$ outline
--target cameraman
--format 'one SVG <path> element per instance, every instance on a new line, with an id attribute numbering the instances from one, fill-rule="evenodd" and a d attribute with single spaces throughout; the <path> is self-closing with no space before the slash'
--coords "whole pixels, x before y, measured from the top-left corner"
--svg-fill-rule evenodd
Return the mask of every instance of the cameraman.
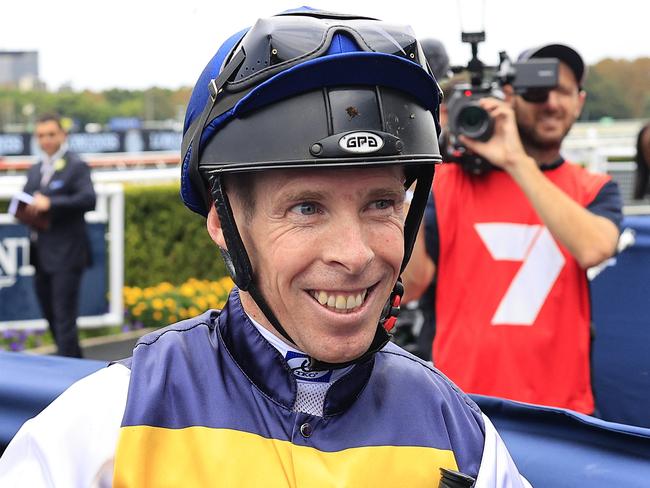
<path id="1" fill-rule="evenodd" d="M 490 162 L 493 168 L 484 175 L 472 175 L 456 164 L 447 164 L 436 170 L 427 223 L 427 253 L 422 253 L 422 238 L 405 277 L 419 275 L 418 284 L 429 282 L 437 274 L 436 312 L 437 328 L 432 352 L 437 366 L 465 391 L 572 409 L 589 415 L 595 410 L 590 380 L 590 298 L 585 270 L 614 254 L 622 217 L 619 191 L 608 175 L 592 174 L 561 158 L 561 143 L 580 113 L 587 95 L 582 89 L 586 66 L 578 53 L 565 45 L 553 44 L 523 52 L 519 61 L 549 57 L 559 59 L 559 82 L 543 101 L 530 102 L 515 94 L 510 86 L 504 86 L 505 101 L 485 97 L 478 103 L 494 119 L 494 133 L 486 143 L 459 137 L 466 148 Z M 415 284 L 410 291 L 411 297 L 425 290 Z"/>

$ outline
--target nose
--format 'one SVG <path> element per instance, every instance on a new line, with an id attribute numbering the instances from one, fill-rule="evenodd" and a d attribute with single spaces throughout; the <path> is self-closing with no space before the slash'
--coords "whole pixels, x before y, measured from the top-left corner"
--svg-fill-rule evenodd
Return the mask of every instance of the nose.
<path id="1" fill-rule="evenodd" d="M 559 95 L 556 90 L 550 90 L 547 99 L 545 103 L 545 108 L 551 109 L 555 109 L 558 108 L 559 104 Z"/>
<path id="2" fill-rule="evenodd" d="M 369 231 L 365 229 L 361 221 L 357 219 L 349 217 L 345 217 L 331 223 L 328 238 L 323 240 L 324 251 L 323 258 L 326 264 L 342 268 L 347 272 L 354 275 L 359 275 L 367 268 L 375 257 L 375 253 L 371 245 Z"/>

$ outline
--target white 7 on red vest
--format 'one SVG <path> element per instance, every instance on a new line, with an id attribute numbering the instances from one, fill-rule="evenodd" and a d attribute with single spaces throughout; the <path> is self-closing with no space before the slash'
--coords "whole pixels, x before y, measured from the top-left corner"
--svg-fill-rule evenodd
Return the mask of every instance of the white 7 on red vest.
<path id="1" fill-rule="evenodd" d="M 557 244 L 546 227 L 539 225 L 533 225 L 506 223 L 481 223 L 474 226 L 494 260 L 522 261 L 523 263 L 515 276 L 492 318 L 491 325 L 532 325 L 552 288 L 564 265 L 565 259 Z"/>

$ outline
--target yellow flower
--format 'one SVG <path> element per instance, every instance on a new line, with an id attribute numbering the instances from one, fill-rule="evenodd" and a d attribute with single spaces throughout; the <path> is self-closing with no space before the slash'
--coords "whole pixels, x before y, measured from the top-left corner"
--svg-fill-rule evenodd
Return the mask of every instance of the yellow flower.
<path id="1" fill-rule="evenodd" d="M 170 291 L 174 289 L 174 287 L 171 283 L 167 282 L 161 282 L 157 287 L 159 292 L 166 292 Z"/>
<path id="2" fill-rule="evenodd" d="M 169 321 L 172 322 L 198 315 L 208 308 L 222 308 L 227 298 L 229 291 L 234 285 L 230 277 L 224 277 L 216 281 L 202 280 L 191 278 L 181 285 L 173 285 L 168 282 L 162 282 L 152 287 L 142 288 L 124 286 L 123 293 L 125 307 L 135 318 L 152 312 L 153 320 L 163 320 L 169 312 Z"/>
<path id="3" fill-rule="evenodd" d="M 65 159 L 61 158 L 54 162 L 54 170 L 56 171 L 60 171 L 65 167 L 66 163 Z"/>
<path id="4" fill-rule="evenodd" d="M 181 295 L 188 297 L 192 297 L 194 295 L 195 291 L 194 287 L 189 284 L 189 282 L 185 283 L 185 284 L 181 285 L 180 290 Z"/>

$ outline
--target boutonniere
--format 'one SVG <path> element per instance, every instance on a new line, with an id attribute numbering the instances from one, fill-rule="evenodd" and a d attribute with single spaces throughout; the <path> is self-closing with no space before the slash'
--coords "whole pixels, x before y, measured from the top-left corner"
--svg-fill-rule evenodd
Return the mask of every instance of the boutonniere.
<path id="1" fill-rule="evenodd" d="M 56 171 L 60 171 L 65 167 L 66 163 L 65 159 L 61 158 L 54 162 L 54 170 Z"/>

